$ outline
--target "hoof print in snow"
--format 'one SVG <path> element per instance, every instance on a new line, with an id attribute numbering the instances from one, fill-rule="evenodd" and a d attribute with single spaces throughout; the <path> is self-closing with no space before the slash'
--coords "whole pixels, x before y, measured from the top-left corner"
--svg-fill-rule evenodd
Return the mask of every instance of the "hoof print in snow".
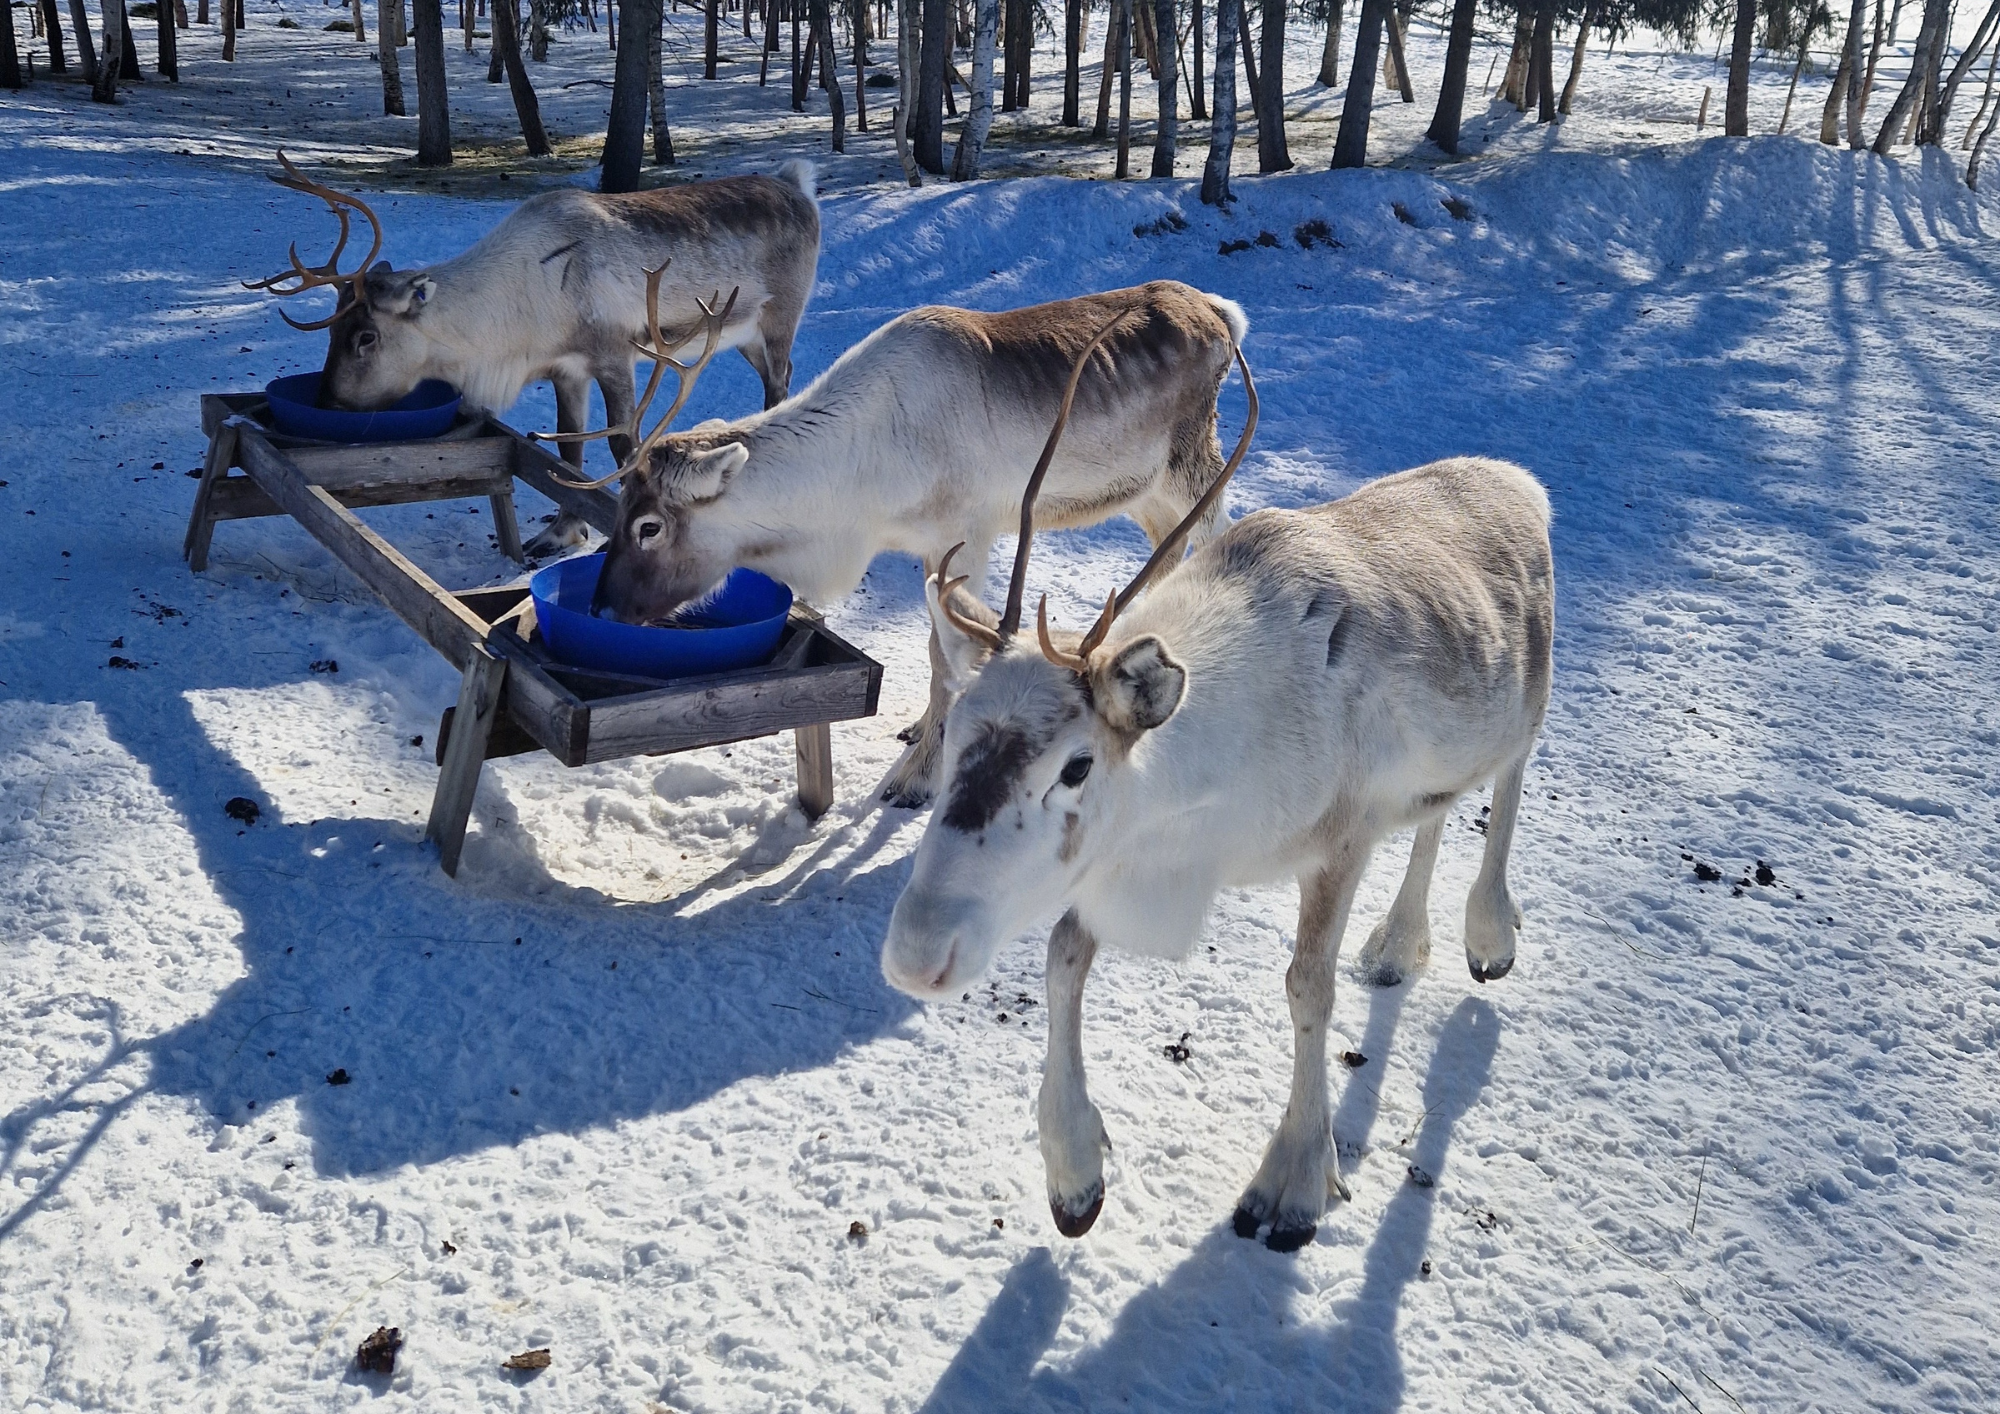
<path id="1" fill-rule="evenodd" d="M 1226 256 L 1251 249 L 1252 243 L 1247 239 L 1225 240 L 1219 244 L 1218 254 Z"/>
<path id="2" fill-rule="evenodd" d="M 511 1356 L 502 1363 L 502 1368 L 511 1371 L 533 1372 L 548 1368 L 552 1360 L 551 1349 L 543 1347 L 522 1352 Z"/>
<path id="3" fill-rule="evenodd" d="M 312 661 L 309 665 L 309 671 L 316 674 L 337 674 L 339 670 L 339 665 L 336 659 L 330 658 Z"/>
<path id="4" fill-rule="evenodd" d="M 1341 243 L 1335 239 L 1331 227 L 1324 219 L 1315 218 L 1296 226 L 1293 234 L 1296 242 L 1302 249 L 1310 250 L 1318 246 L 1334 249 L 1341 248 Z"/>
<path id="5" fill-rule="evenodd" d="M 1697 879 L 1704 883 L 1712 883 L 1719 882 L 1723 877 L 1721 871 L 1716 867 L 1705 862 L 1697 861 L 1694 866 L 1694 872 Z"/>
<path id="6" fill-rule="evenodd" d="M 1425 1189 L 1432 1188 L 1435 1183 L 1434 1176 L 1426 1170 L 1413 1163 L 1407 1166 L 1407 1174 L 1410 1182 L 1416 1187 Z"/>
<path id="7" fill-rule="evenodd" d="M 1192 1033 L 1184 1031 L 1177 1042 L 1168 1044 L 1161 1049 L 1165 1057 L 1176 1064 L 1184 1064 L 1191 1056 L 1191 1048 L 1188 1044 Z"/>
<path id="8" fill-rule="evenodd" d="M 1392 210 L 1397 219 L 1404 224 L 1413 227 L 1417 225 L 1417 221 L 1406 206 L 1400 202 L 1394 202 L 1392 206 Z"/>
<path id="9" fill-rule="evenodd" d="M 351 1083 L 351 1078 L 344 1068 L 337 1068 L 326 1076 L 326 1082 L 332 1086 L 343 1086 Z"/>
<path id="10" fill-rule="evenodd" d="M 111 668 L 130 670 L 138 670 L 142 665 L 128 658 L 118 655 L 113 655 L 108 659 L 107 666 Z"/>
<path id="11" fill-rule="evenodd" d="M 857 1220 L 851 1221 L 847 1234 L 848 1238 L 857 1243 L 865 1242 L 870 1233 L 864 1222 Z"/>
<path id="12" fill-rule="evenodd" d="M 1469 221 L 1473 216 L 1473 211 L 1469 203 L 1461 198 L 1455 196 L 1442 199 L 1440 204 L 1454 220 Z"/>
<path id="13" fill-rule="evenodd" d="M 1170 209 L 1154 221 L 1137 224 L 1132 228 L 1134 236 L 1143 238 L 1187 231 L 1189 223 L 1177 209 Z"/>
<path id="14" fill-rule="evenodd" d="M 227 816 L 244 824 L 253 824 L 260 818 L 261 808 L 256 801 L 246 797 L 237 796 L 227 801 L 224 808 Z"/>
<path id="15" fill-rule="evenodd" d="M 393 1376 L 397 1354 L 403 1343 L 399 1328 L 379 1327 L 360 1343 L 356 1355 L 356 1364 L 362 1372 Z"/>
<path id="16" fill-rule="evenodd" d="M 1369 1058 L 1357 1051 L 1348 1050 L 1341 1053 L 1340 1059 L 1344 1065 L 1351 1069 L 1357 1069 L 1367 1064 Z"/>
<path id="17" fill-rule="evenodd" d="M 1254 241 L 1257 246 L 1267 248 L 1277 248 L 1280 243 L 1275 233 L 1268 231 L 1261 231 Z"/>

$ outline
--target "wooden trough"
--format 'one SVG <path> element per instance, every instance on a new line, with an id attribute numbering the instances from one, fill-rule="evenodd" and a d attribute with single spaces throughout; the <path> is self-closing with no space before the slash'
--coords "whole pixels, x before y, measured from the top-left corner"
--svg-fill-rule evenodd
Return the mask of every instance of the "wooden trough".
<path id="1" fill-rule="evenodd" d="M 607 534 L 613 525 L 617 499 L 601 490 L 578 490 L 562 481 L 569 469 L 560 459 L 491 416 L 466 414 L 440 439 L 404 443 L 328 444 L 284 437 L 270 426 L 267 399 L 256 393 L 204 394 L 200 407 L 209 450 L 183 549 L 193 571 L 204 571 L 217 522 L 287 514 L 304 527 L 463 675 L 457 706 L 445 710 L 436 739 L 440 776 L 427 829 L 447 873 L 455 875 L 481 766 L 486 759 L 544 749 L 568 765 L 674 752 L 794 731 L 800 806 L 814 820 L 831 805 L 833 786 L 829 723 L 871 716 L 877 708 L 882 667 L 832 632 L 809 610 L 795 607 L 773 661 L 760 667 L 670 681 L 573 668 L 552 658 L 537 631 L 527 585 L 447 591 L 352 513 L 358 507 L 487 496 L 502 552 L 524 559 L 512 498 L 516 478 Z"/>

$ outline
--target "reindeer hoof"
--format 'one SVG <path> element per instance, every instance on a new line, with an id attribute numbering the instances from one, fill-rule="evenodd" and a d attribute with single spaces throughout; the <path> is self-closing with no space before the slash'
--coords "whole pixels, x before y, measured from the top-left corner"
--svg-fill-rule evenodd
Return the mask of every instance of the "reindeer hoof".
<path id="1" fill-rule="evenodd" d="M 1385 989 L 1399 986 L 1404 980 L 1402 973 L 1393 967 L 1385 965 L 1379 965 L 1371 969 L 1364 969 L 1360 978 L 1364 985 Z"/>
<path id="2" fill-rule="evenodd" d="M 1471 975 L 1478 981 L 1482 983 L 1499 980 L 1510 972 L 1515 962 L 1513 956 L 1490 963 L 1483 963 L 1475 959 L 1468 959 Z"/>
<path id="3" fill-rule="evenodd" d="M 923 723 L 919 721 L 905 726 L 896 735 L 896 740 L 905 744 L 912 743 L 919 739 L 922 732 Z"/>
<path id="4" fill-rule="evenodd" d="M 931 791 L 926 784 L 906 785 L 892 784 L 884 788 L 880 799 L 893 806 L 909 809 L 919 809 L 930 803 Z"/>
<path id="5" fill-rule="evenodd" d="M 1257 1236 L 1261 1223 L 1260 1218 L 1246 1207 L 1240 1206 L 1233 1213 L 1232 1224 L 1235 1235 L 1247 1239 L 1253 1239 Z"/>
<path id="6" fill-rule="evenodd" d="M 1066 1237 L 1073 1239 L 1081 1238 L 1091 1229 L 1100 1213 L 1104 1202 L 1104 1189 L 1100 1182 L 1092 1187 L 1094 1195 L 1087 1208 L 1079 1213 L 1071 1213 L 1058 1201 L 1052 1198 L 1050 1205 L 1053 1218 L 1059 1232 Z"/>
<path id="7" fill-rule="evenodd" d="M 1274 1252 L 1287 1253 L 1295 1252 L 1311 1241 L 1316 1233 L 1316 1224 L 1309 1222 L 1301 1224 L 1281 1221 L 1274 1224 L 1265 1241 L 1265 1245 Z"/>

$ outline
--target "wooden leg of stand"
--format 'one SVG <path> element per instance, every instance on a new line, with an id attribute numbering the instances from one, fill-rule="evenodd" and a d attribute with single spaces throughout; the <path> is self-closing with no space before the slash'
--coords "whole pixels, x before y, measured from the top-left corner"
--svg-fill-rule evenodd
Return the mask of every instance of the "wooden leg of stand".
<path id="1" fill-rule="evenodd" d="M 816 820 L 831 806 L 833 799 L 833 780 L 830 727 L 826 722 L 795 728 L 795 737 L 799 802 L 809 820 Z"/>
<path id="2" fill-rule="evenodd" d="M 445 752 L 426 836 L 438 844 L 442 866 L 448 876 L 456 877 L 465 833 L 490 732 L 501 703 L 507 663 L 482 644 L 474 644 L 465 670 L 452 731 Z"/>
<path id="3" fill-rule="evenodd" d="M 202 479 L 198 488 L 184 544 L 184 557 L 197 574 L 205 570 L 215 521 L 211 513 L 213 485 L 228 474 L 233 461 L 237 439 L 236 428 L 224 426 L 217 430 L 211 441 Z"/>
<path id="4" fill-rule="evenodd" d="M 502 553 L 517 563 L 525 563 L 525 557 L 519 532 L 512 491 L 493 495 L 490 500 L 498 546 Z"/>

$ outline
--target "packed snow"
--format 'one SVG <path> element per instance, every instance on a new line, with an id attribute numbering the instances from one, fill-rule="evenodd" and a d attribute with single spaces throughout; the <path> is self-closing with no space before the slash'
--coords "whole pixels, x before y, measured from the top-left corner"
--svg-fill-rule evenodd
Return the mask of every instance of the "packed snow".
<path id="1" fill-rule="evenodd" d="M 1291 1257 L 1233 1237 L 1227 1217 L 1282 1109 L 1292 1046 L 1282 981 L 1297 905 L 1292 887 L 1226 892 L 1187 962 L 1103 957 L 1086 998 L 1086 1060 L 1113 1142 L 1104 1215 L 1081 1242 L 1054 1233 L 1034 1133 L 1042 937 L 1020 940 L 962 1001 L 919 1007 L 882 983 L 876 949 L 925 817 L 872 802 L 927 685 L 916 566 L 888 556 L 830 621 L 887 666 L 880 716 L 833 728 L 838 804 L 814 826 L 794 806 L 790 739 L 569 770 L 542 756 L 488 763 L 456 882 L 420 840 L 453 673 L 295 525 L 228 522 L 201 577 L 177 555 L 201 455 L 196 396 L 317 366 L 322 348 L 237 285 L 324 241 L 325 214 L 261 180 L 262 134 L 230 137 L 232 162 L 192 153 L 163 84 L 110 115 L 47 83 L 0 102 L 0 525 L 13 586 L 0 607 L 0 1408 L 42 1411 L 393 1409 L 784 1410 L 1990 1410 L 2000 1405 L 2000 1147 L 1993 1054 L 2000 1043 L 2000 486 L 2000 202 L 1965 190 L 1953 154 L 1858 155 L 1791 138 L 1628 142 L 1615 117 L 1540 130 L 1496 112 L 1492 151 L 1464 164 L 1239 179 L 1231 211 L 1201 207 L 1189 183 L 1039 179 L 908 190 L 852 165 L 829 176 L 820 282 L 795 354 L 801 381 L 892 314 L 924 301 L 997 308 L 1172 276 L 1242 303 L 1264 414 L 1230 509 L 1325 501 L 1380 473 L 1468 451 L 1521 461 L 1550 488 L 1560 589 L 1555 696 L 1515 845 L 1521 962 L 1502 983 L 1474 984 L 1453 945 L 1481 843 L 1479 798 L 1456 807 L 1432 900 L 1438 953 L 1426 976 L 1383 992 L 1341 975 L 1337 1131 L 1353 1196 Z M 366 513 L 447 584 L 509 581 L 480 501 Z M 1076 624 L 1143 559 L 1144 536 L 1126 521 L 1046 540 L 1033 579 Z M 399 266 L 460 250 L 506 206 L 399 186 L 376 199 Z M 692 418 L 754 408 L 755 376 L 729 358 L 701 383 Z M 1364 937 L 1401 875 L 1401 841 L 1378 853 L 1354 915 Z M 359 1371 L 355 1346 L 385 1324 L 406 1339 L 392 1378 Z M 544 1345 L 549 1369 L 508 1373 L 502 1359 Z M 1225 444 L 1244 416 L 1233 377 L 1222 395 Z M 552 426 L 545 389 L 511 420 Z M 714 171 L 775 164 L 747 144 Z"/>

